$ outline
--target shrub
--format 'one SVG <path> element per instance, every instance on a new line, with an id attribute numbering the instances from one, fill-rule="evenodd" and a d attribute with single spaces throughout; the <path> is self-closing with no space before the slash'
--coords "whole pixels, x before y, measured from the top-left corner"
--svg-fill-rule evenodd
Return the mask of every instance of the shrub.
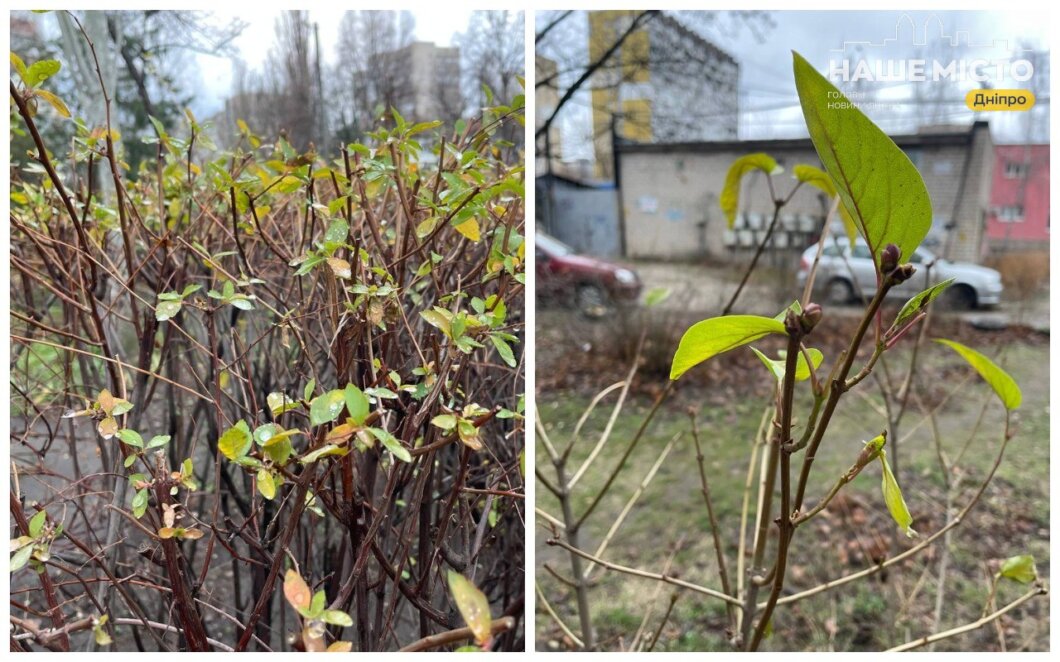
<path id="1" fill-rule="evenodd" d="M 243 122 L 234 149 L 222 152 L 191 112 L 182 128 L 157 126 L 157 162 L 139 164 L 134 184 L 111 126 L 78 123 L 69 154 L 39 134 L 34 115 L 66 106 L 44 88 L 55 63 L 24 65 L 10 91 L 20 127 L 32 135 L 36 152 L 12 171 L 13 406 L 26 420 L 15 453 L 13 583 L 21 596 L 12 608 L 12 641 L 21 648 L 85 649 L 78 637 L 94 636 L 97 645 L 140 650 L 414 649 L 456 645 L 473 637 L 482 648 L 522 649 L 516 626 L 523 600 L 522 319 L 525 256 L 521 156 L 494 135 L 501 125 L 522 121 L 521 100 L 453 128 L 436 122 L 411 124 L 394 112 L 389 126 L 331 155 L 297 151 L 284 139 L 257 135 Z M 474 581 L 454 585 L 451 572 Z"/>

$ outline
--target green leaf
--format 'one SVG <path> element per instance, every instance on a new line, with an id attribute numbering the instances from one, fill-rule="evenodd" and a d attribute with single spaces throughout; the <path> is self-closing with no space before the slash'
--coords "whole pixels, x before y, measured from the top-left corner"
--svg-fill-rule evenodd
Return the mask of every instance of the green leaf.
<path id="1" fill-rule="evenodd" d="M 489 337 L 504 362 L 511 367 L 515 367 L 517 363 L 512 350 L 505 340 L 499 337 L 495 334 L 491 334 Z"/>
<path id="2" fill-rule="evenodd" d="M 332 625 L 337 625 L 343 627 L 351 627 L 353 624 L 353 620 L 347 613 L 337 610 L 326 610 L 322 613 L 321 618 L 323 621 Z"/>
<path id="3" fill-rule="evenodd" d="M 359 426 L 363 424 L 370 412 L 370 403 L 364 393 L 355 385 L 351 383 L 347 385 L 344 391 L 345 402 L 348 414 L 355 424 Z"/>
<path id="4" fill-rule="evenodd" d="M 903 323 L 912 318 L 919 312 L 924 309 L 947 288 L 955 281 L 955 278 L 951 278 L 934 285 L 922 291 L 907 301 L 900 311 L 892 326 L 897 329 L 900 328 Z"/>
<path id="5" fill-rule="evenodd" d="M 276 185 L 275 189 L 277 192 L 282 194 L 291 193 L 299 189 L 302 185 L 302 181 L 296 177 L 288 175 L 283 177 Z"/>
<path id="6" fill-rule="evenodd" d="M 14 572 L 25 566 L 33 552 L 34 546 L 32 545 L 26 545 L 18 550 L 11 556 L 10 563 L 10 572 Z"/>
<path id="7" fill-rule="evenodd" d="M 732 315 L 704 320 L 690 327 L 682 337 L 672 362 L 670 380 L 676 380 L 690 368 L 715 356 L 759 339 L 771 333 L 786 334 L 784 324 L 776 319 L 745 315 Z"/>
<path id="8" fill-rule="evenodd" d="M 133 409 L 133 404 L 126 400 L 119 398 L 115 398 L 109 414 L 113 417 L 116 417 L 124 414 Z"/>
<path id="9" fill-rule="evenodd" d="M 316 379 L 311 379 L 306 385 L 304 389 L 303 399 L 307 401 L 311 401 L 316 385 Z"/>
<path id="10" fill-rule="evenodd" d="M 249 427 L 244 421 L 240 420 L 232 427 L 227 430 L 221 437 L 218 442 L 219 448 L 223 455 L 229 459 L 234 461 L 247 455 L 253 444 L 253 439 Z"/>
<path id="11" fill-rule="evenodd" d="M 441 310 L 436 307 L 435 309 L 421 311 L 420 314 L 428 323 L 442 331 L 447 336 L 452 336 L 450 321 L 449 317 L 445 315 L 448 311 Z"/>
<path id="12" fill-rule="evenodd" d="M 319 396 L 312 401 L 310 409 L 310 421 L 313 426 L 320 425 L 336 420 L 341 412 L 345 404 L 345 395 L 344 391 L 335 389 Z"/>
<path id="13" fill-rule="evenodd" d="M 29 66 L 25 78 L 25 83 L 31 87 L 35 87 L 57 73 L 61 68 L 60 62 L 55 60 L 41 60 Z"/>
<path id="14" fill-rule="evenodd" d="M 447 576 L 449 588 L 463 619 L 473 634 L 477 643 L 482 644 L 490 639 L 492 622 L 488 598 L 473 583 L 461 574 L 449 569 Z"/>
<path id="15" fill-rule="evenodd" d="M 330 456 L 345 456 L 348 452 L 347 446 L 338 446 L 334 444 L 326 444 L 320 448 L 309 453 L 301 458 L 300 463 L 307 464 L 314 462 L 323 457 Z"/>
<path id="16" fill-rule="evenodd" d="M 828 174 L 816 167 L 804 164 L 793 167 L 793 175 L 797 180 L 817 188 L 826 194 L 830 201 L 836 197 L 837 193 L 834 183 Z M 838 212 L 843 222 L 851 247 L 854 247 L 858 233 L 857 226 L 844 204 L 840 202 Z"/>
<path id="17" fill-rule="evenodd" d="M 310 606 L 304 611 L 304 615 L 308 618 L 315 619 L 319 618 L 324 612 L 326 605 L 326 598 L 324 590 L 321 590 L 314 593 L 311 600 Z"/>
<path id="18" fill-rule="evenodd" d="M 349 227 L 346 221 L 340 217 L 332 220 L 327 229 L 324 236 L 324 241 L 330 243 L 344 243 L 348 237 Z"/>
<path id="19" fill-rule="evenodd" d="M 172 438 L 168 435 L 156 435 L 151 438 L 146 445 L 146 449 L 150 449 L 163 446 L 167 444 Z"/>
<path id="20" fill-rule="evenodd" d="M 139 456 L 135 454 L 130 454 L 124 459 L 123 464 L 124 467 L 127 468 L 131 467 L 135 462 Z"/>
<path id="21" fill-rule="evenodd" d="M 1003 577 L 1010 579 L 1023 584 L 1027 584 L 1032 582 L 1038 577 L 1034 559 L 1032 555 L 1021 555 L 1008 558 L 1002 565 L 999 574 Z"/>
<path id="22" fill-rule="evenodd" d="M 885 503 L 893 519 L 908 538 L 915 538 L 918 534 L 911 528 L 912 518 L 905 502 L 900 488 L 890 468 L 886 458 L 886 451 L 880 449 L 879 456 L 883 470 L 882 489 Z"/>
<path id="23" fill-rule="evenodd" d="M 123 429 L 118 431 L 117 435 L 119 439 L 127 445 L 142 449 L 144 446 L 143 439 L 139 433 L 130 429 Z"/>
<path id="24" fill-rule="evenodd" d="M 382 443 L 385 448 L 389 451 L 397 458 L 405 462 L 411 462 L 412 458 L 409 452 L 401 443 L 401 442 L 388 431 L 380 428 L 367 428 L 371 434 Z"/>
<path id="25" fill-rule="evenodd" d="M 274 392 L 267 395 L 267 403 L 274 418 L 279 416 L 284 413 L 293 409 L 297 409 L 300 405 L 295 401 L 288 397 L 283 392 Z"/>
<path id="26" fill-rule="evenodd" d="M 46 511 L 42 510 L 36 513 L 28 522 L 28 528 L 30 537 L 35 538 L 39 537 L 47 518 Z"/>
<path id="27" fill-rule="evenodd" d="M 455 428 L 459 420 L 457 416 L 450 414 L 437 415 L 431 420 L 431 424 L 447 432 Z"/>
<path id="28" fill-rule="evenodd" d="M 954 341 L 946 339 L 935 339 L 935 342 L 948 346 L 960 355 L 982 376 L 998 395 L 1005 407 L 1010 411 L 1020 407 L 1022 398 L 1021 391 L 1013 378 L 986 356 L 972 349 Z"/>
<path id="29" fill-rule="evenodd" d="M 807 348 L 806 353 L 800 352 L 797 358 L 795 377 L 795 381 L 803 381 L 809 378 L 810 374 L 810 369 L 806 361 L 806 354 L 810 355 L 814 371 L 819 367 L 823 359 L 823 353 L 815 348 Z M 786 363 L 786 359 L 780 359 L 774 360 L 769 358 L 763 353 L 752 346 L 752 350 L 776 378 L 778 382 L 782 382 L 784 378 Z"/>
<path id="30" fill-rule="evenodd" d="M 132 511 L 134 516 L 138 519 L 143 516 L 146 511 L 149 501 L 149 496 L 148 489 L 144 488 L 136 492 L 132 501 Z"/>
<path id="31" fill-rule="evenodd" d="M 749 172 L 756 169 L 763 171 L 768 175 L 779 174 L 782 170 L 773 158 L 763 153 L 755 153 L 738 158 L 729 168 L 720 197 L 720 205 L 726 217 L 730 230 L 734 225 L 739 203 L 739 197 L 742 178 Z"/>
<path id="32" fill-rule="evenodd" d="M 927 234 L 932 222 L 931 202 L 922 178 L 914 165 L 892 140 L 798 53 L 794 53 L 794 70 L 795 80 L 809 134 L 825 169 L 832 179 L 846 209 L 869 245 L 877 262 L 880 253 L 887 244 L 894 243 L 900 248 L 902 258 L 908 259 Z"/>

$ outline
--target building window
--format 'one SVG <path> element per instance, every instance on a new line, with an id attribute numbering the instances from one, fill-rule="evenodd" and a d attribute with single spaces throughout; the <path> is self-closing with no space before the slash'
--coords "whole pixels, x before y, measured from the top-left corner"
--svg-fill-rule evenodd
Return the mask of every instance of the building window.
<path id="1" fill-rule="evenodd" d="M 1003 206 L 998 209 L 997 214 L 998 221 L 1003 222 L 1020 222 L 1024 220 L 1024 210 L 1022 205 L 1013 205 L 1009 206 Z"/>
<path id="2" fill-rule="evenodd" d="M 1004 177 L 1007 179 L 1021 179 L 1026 178 L 1028 167 L 1028 163 L 1016 162 L 1010 162 L 1005 162 L 1004 173 Z"/>

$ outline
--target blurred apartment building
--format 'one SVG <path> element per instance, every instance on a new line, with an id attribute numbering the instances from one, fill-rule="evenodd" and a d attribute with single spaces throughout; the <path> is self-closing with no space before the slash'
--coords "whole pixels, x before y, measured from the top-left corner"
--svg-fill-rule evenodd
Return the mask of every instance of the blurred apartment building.
<path id="1" fill-rule="evenodd" d="M 739 101 L 738 95 L 739 65 L 734 58 L 665 12 L 658 12 L 642 21 L 624 40 L 607 65 L 595 72 L 591 86 L 592 122 L 596 179 L 614 179 L 613 142 L 653 143 L 732 140 L 737 137 Z M 588 12 L 589 61 L 593 62 L 603 57 L 641 12 L 630 10 L 608 10 Z"/>
<path id="2" fill-rule="evenodd" d="M 1043 144 L 1009 144 L 996 146 L 993 179 L 987 225 L 987 234 L 991 249 L 996 252 L 1011 252 L 1027 250 L 1048 250 L 1050 227 L 1049 195 L 1050 167 L 1049 143 Z"/>

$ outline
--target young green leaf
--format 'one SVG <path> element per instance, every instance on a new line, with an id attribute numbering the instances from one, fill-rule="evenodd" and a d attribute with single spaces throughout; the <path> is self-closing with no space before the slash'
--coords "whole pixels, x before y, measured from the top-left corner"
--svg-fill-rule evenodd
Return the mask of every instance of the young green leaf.
<path id="1" fill-rule="evenodd" d="M 1003 577 L 1025 584 L 1033 582 L 1038 577 L 1034 559 L 1032 555 L 1019 555 L 1007 559 L 1002 565 L 999 574 Z"/>
<path id="2" fill-rule="evenodd" d="M 166 321 L 173 318 L 180 312 L 182 305 L 182 300 L 160 300 L 156 306 L 155 311 L 155 316 L 157 321 Z"/>
<path id="3" fill-rule="evenodd" d="M 343 627 L 352 627 L 353 623 L 352 619 L 347 613 L 337 610 L 324 610 L 320 618 L 325 622 L 332 625 L 337 625 Z"/>
<path id="4" fill-rule="evenodd" d="M 244 421 L 240 420 L 232 427 L 227 430 L 221 437 L 218 442 L 218 446 L 223 455 L 230 460 L 236 460 L 246 455 L 252 447 L 253 439 L 249 427 Z"/>
<path id="5" fill-rule="evenodd" d="M 289 410 L 296 409 L 300 406 L 296 401 L 291 399 L 281 392 L 274 392 L 268 394 L 266 401 L 274 418 L 279 416 Z"/>
<path id="6" fill-rule="evenodd" d="M 393 454 L 396 458 L 405 462 L 411 462 L 412 458 L 409 452 L 401 443 L 398 439 L 385 429 L 372 427 L 367 429 L 371 434 L 382 443 L 385 448 Z"/>
<path id="7" fill-rule="evenodd" d="M 511 348 L 505 340 L 501 338 L 496 334 L 490 334 L 489 338 L 497 350 L 499 355 L 505 363 L 511 367 L 515 367 L 517 363 Z"/>
<path id="8" fill-rule="evenodd" d="M 22 568 L 29 560 L 32 554 L 34 547 L 33 545 L 26 545 L 17 550 L 11 557 L 10 562 L 10 572 L 14 572 Z"/>
<path id="9" fill-rule="evenodd" d="M 46 511 L 40 510 L 28 521 L 28 528 L 30 537 L 35 538 L 39 537 L 47 518 Z"/>
<path id="10" fill-rule="evenodd" d="M 104 614 L 100 618 L 96 620 L 93 626 L 94 639 L 97 645 L 102 646 L 106 646 L 112 644 L 112 639 L 104 627 L 108 620 L 108 615 Z"/>
<path id="11" fill-rule="evenodd" d="M 784 359 L 773 360 L 752 346 L 751 349 L 776 378 L 778 382 L 782 382 L 784 378 L 786 363 Z M 795 381 L 803 381 L 809 378 L 811 372 L 804 353 L 800 352 L 797 358 L 795 377 Z M 813 365 L 815 371 L 820 365 L 823 359 L 823 354 L 818 350 L 814 348 L 808 348 L 806 354 L 810 355 Z"/>
<path id="12" fill-rule="evenodd" d="M 1014 380 L 1002 369 L 986 356 L 968 347 L 954 341 L 946 339 L 935 339 L 935 342 L 948 346 L 956 352 L 970 364 L 987 382 L 993 389 L 1007 409 L 1012 410 L 1020 408 L 1022 397 L 1021 390 Z"/>
<path id="13" fill-rule="evenodd" d="M 136 431 L 129 429 L 122 429 L 117 432 L 118 438 L 127 445 L 142 449 L 145 446 L 141 435 Z"/>
<path id="14" fill-rule="evenodd" d="M 348 414 L 355 424 L 359 426 L 363 424 L 370 411 L 370 403 L 364 393 L 355 385 L 351 383 L 347 385 L 343 393 Z"/>
<path id="15" fill-rule="evenodd" d="M 893 328 L 898 329 L 907 321 L 911 319 L 919 312 L 924 309 L 947 288 L 955 281 L 955 278 L 951 278 L 938 283 L 922 291 L 908 300 L 899 313 L 892 325 Z"/>
<path id="16" fill-rule="evenodd" d="M 883 470 L 882 489 L 885 503 L 892 517 L 902 531 L 910 538 L 917 537 L 917 533 L 911 528 L 912 518 L 905 502 L 900 488 L 890 468 L 886 458 L 886 451 L 881 449 L 879 455 Z"/>
<path id="17" fill-rule="evenodd" d="M 729 168 L 720 197 L 720 206 L 725 215 L 730 229 L 734 226 L 736 214 L 738 210 L 740 189 L 743 177 L 749 172 L 756 169 L 764 172 L 768 175 L 779 174 L 783 169 L 778 166 L 775 159 L 764 153 L 755 153 L 738 158 Z"/>
<path id="18" fill-rule="evenodd" d="M 889 242 L 898 245 L 903 258 L 908 258 L 925 237 L 932 224 L 932 207 L 924 181 L 914 165 L 892 140 L 798 53 L 793 53 L 795 82 L 810 136 L 825 169 L 830 176 L 844 205 L 867 242 L 877 262 L 881 251 Z"/>
<path id="19" fill-rule="evenodd" d="M 786 334 L 784 323 L 774 319 L 747 315 L 732 315 L 704 320 L 690 327 L 682 337 L 672 362 L 670 380 L 676 380 L 690 368 L 715 356 L 759 339 L 771 333 Z"/>
<path id="20" fill-rule="evenodd" d="M 488 642 L 491 636 L 491 626 L 492 622 L 488 599 L 472 582 L 459 573 L 449 570 L 447 576 L 449 587 L 457 606 L 465 622 L 472 632 L 477 643 L 481 645 Z"/>
<path id="21" fill-rule="evenodd" d="M 149 495 L 148 490 L 145 488 L 136 492 L 132 500 L 132 511 L 134 516 L 138 519 L 145 513 L 149 502 Z"/>
<path id="22" fill-rule="evenodd" d="M 311 404 L 310 411 L 310 420 L 312 425 L 320 425 L 334 421 L 340 414 L 345 404 L 345 393 L 341 390 L 332 390 L 314 399 Z"/>
<path id="23" fill-rule="evenodd" d="M 61 68 L 60 62 L 55 60 L 41 60 L 29 66 L 24 81 L 29 87 L 35 87 L 49 78 L 55 75 Z"/>
<path id="24" fill-rule="evenodd" d="M 303 456 L 299 461 L 304 464 L 309 464 L 323 457 L 330 456 L 345 456 L 350 450 L 344 446 L 338 446 L 334 444 L 325 444 L 325 445 Z"/>

